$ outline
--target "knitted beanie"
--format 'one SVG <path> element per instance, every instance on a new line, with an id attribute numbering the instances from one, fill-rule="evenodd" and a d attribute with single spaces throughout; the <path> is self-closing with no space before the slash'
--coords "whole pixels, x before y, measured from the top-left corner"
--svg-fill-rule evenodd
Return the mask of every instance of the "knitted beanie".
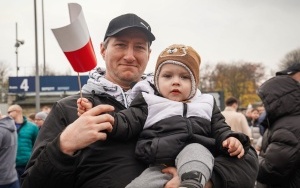
<path id="1" fill-rule="evenodd" d="M 40 119 L 45 121 L 46 118 L 48 114 L 45 112 L 42 111 L 37 113 L 36 112 L 35 119 Z"/>
<path id="2" fill-rule="evenodd" d="M 187 69 L 191 76 L 192 84 L 192 89 L 188 99 L 192 98 L 196 93 L 199 82 L 200 65 L 201 61 L 200 55 L 190 46 L 186 46 L 181 44 L 173 44 L 161 52 L 157 60 L 156 67 L 155 66 L 154 80 L 155 86 L 159 92 L 158 81 L 158 76 L 163 65 L 168 64 L 174 64 L 182 66 Z"/>

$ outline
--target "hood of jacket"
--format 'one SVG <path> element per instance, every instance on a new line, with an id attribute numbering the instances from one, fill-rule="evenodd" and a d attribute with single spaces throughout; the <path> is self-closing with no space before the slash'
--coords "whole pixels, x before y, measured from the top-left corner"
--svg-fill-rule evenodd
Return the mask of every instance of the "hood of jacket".
<path id="1" fill-rule="evenodd" d="M 13 119 L 8 116 L 5 117 L 1 119 L 0 120 L 0 127 L 7 129 L 12 132 L 16 131 L 16 127 Z"/>
<path id="2" fill-rule="evenodd" d="M 258 91 L 258 94 L 262 101 L 265 107 L 268 119 L 270 124 L 280 118 L 284 116 L 293 115 L 300 115 L 300 83 L 295 80 L 289 76 L 277 76 L 268 80 L 261 85 Z"/>
<path id="3" fill-rule="evenodd" d="M 98 68 L 92 70 L 89 74 L 89 78 L 87 82 L 82 88 L 82 92 L 91 94 L 92 93 L 97 94 L 101 94 L 106 93 L 112 96 L 127 108 L 130 104 L 134 98 L 131 93 L 132 93 L 132 89 L 127 90 L 129 91 L 124 91 L 120 86 L 112 82 L 111 82 L 105 78 L 106 69 L 102 67 L 98 67 Z M 146 74 L 142 75 L 141 80 L 146 80 L 150 82 L 153 82 L 153 75 L 151 72 L 150 74 Z"/>

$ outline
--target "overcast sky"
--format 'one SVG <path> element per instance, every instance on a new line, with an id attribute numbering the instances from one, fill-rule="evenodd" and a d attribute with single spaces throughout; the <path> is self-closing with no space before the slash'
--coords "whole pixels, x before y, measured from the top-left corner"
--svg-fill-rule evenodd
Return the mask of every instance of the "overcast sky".
<path id="1" fill-rule="evenodd" d="M 202 59 L 202 68 L 206 64 L 214 64 L 221 62 L 245 61 L 259 63 L 263 63 L 267 68 L 268 72 L 271 70 L 276 71 L 280 60 L 289 52 L 300 47 L 300 0 L 294 0 L 180 0 L 87 0 L 44 0 L 45 49 L 46 53 L 46 64 L 53 70 L 62 73 L 68 70 L 75 74 L 55 39 L 51 29 L 60 27 L 70 24 L 69 18 L 68 3 L 76 2 L 82 6 L 83 11 L 98 60 L 98 65 L 105 66 L 99 54 L 99 45 L 102 40 L 109 21 L 120 14 L 134 13 L 145 19 L 151 26 L 156 39 L 152 45 L 152 55 L 146 72 L 153 71 L 157 55 L 167 46 L 174 43 L 181 43 L 193 46 L 199 53 Z M 26 42 L 18 48 L 19 56 L 19 76 L 27 76 L 34 72 L 35 64 L 34 0 L 0 0 L 0 61 L 9 65 L 11 76 L 16 76 L 16 56 L 15 52 L 16 32 L 16 21 L 18 25 L 18 39 Z M 41 0 L 37 0 L 38 30 L 38 50 L 39 64 L 43 65 L 42 20 L 42 9 Z"/>

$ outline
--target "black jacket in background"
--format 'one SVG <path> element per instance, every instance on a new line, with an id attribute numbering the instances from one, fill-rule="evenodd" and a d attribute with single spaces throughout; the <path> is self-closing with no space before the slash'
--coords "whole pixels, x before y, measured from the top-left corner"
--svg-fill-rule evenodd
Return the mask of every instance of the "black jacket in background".
<path id="1" fill-rule="evenodd" d="M 258 95 L 260 96 L 264 104 L 268 118 L 264 122 L 267 129 L 263 137 L 262 146 L 260 154 L 260 158 L 259 171 L 257 179 L 260 182 L 266 184 L 268 188 L 300 188 L 300 83 L 288 76 L 277 76 L 265 82 L 259 89 Z"/>

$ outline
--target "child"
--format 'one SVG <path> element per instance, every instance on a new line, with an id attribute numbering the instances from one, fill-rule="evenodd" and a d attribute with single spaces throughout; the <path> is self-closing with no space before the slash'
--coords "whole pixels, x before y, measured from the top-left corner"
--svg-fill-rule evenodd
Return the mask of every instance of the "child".
<path id="1" fill-rule="evenodd" d="M 199 76 L 200 56 L 192 47 L 183 45 L 171 45 L 160 54 L 157 61 L 154 77 L 154 85 L 146 81 L 139 82 L 132 89 L 132 93 L 137 93 L 129 108 L 116 113 L 112 113 L 115 119 L 112 132 L 108 133 L 111 138 L 122 140 L 127 140 L 139 135 L 136 147 L 136 155 L 138 159 L 142 160 L 150 165 L 143 173 L 129 184 L 126 188 L 145 187 L 152 188 L 163 187 L 170 177 L 160 172 L 163 166 L 176 166 L 182 182 L 180 187 L 192 187 L 197 188 L 204 187 L 205 183 L 210 179 L 214 162 L 214 158 L 212 154 L 216 155 L 222 153 L 232 156 L 242 157 L 249 146 L 249 138 L 244 134 L 232 132 L 220 112 L 212 95 L 207 94 L 203 94 L 196 88 L 199 84 Z M 78 114 L 80 115 L 92 107 L 92 103 L 85 98 L 81 98 L 77 100 L 78 106 Z"/>

